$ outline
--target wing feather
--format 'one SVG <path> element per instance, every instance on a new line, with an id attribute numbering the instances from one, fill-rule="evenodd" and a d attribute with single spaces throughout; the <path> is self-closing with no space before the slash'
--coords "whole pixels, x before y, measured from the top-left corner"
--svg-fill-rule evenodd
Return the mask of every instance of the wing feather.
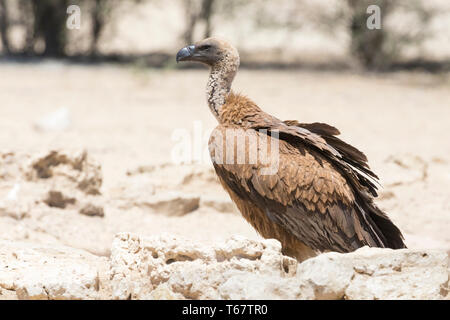
<path id="1" fill-rule="evenodd" d="M 278 139 L 280 148 L 278 173 L 271 175 L 261 175 L 259 170 L 262 164 L 224 164 L 213 163 L 220 180 L 243 201 L 248 201 L 265 213 L 272 220 L 302 242 L 314 249 L 344 252 L 352 251 L 363 245 L 383 247 L 404 247 L 401 234 L 384 213 L 375 206 L 370 195 L 376 196 L 376 176 L 368 167 L 366 157 L 358 150 L 333 136 L 340 133 L 335 127 L 324 124 L 302 124 L 292 121 L 283 122 L 262 112 L 245 118 L 246 129 L 245 134 L 250 136 L 257 135 L 259 139 L 262 135 L 269 139 Z M 211 140 L 210 145 L 211 158 L 215 160 L 214 149 L 221 144 Z M 226 134 L 222 131 L 224 149 L 231 148 L 225 138 Z M 389 230 L 385 235 L 380 229 L 380 225 Z M 225 127 L 219 126 L 216 130 L 226 131 Z M 259 129 L 265 129 L 268 133 L 261 133 Z M 279 136 L 272 137 L 275 131 Z"/>

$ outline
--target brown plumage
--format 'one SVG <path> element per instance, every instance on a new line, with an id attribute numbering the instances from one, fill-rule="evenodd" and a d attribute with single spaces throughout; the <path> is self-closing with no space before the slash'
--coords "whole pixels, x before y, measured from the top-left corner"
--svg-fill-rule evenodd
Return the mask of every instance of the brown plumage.
<path id="1" fill-rule="evenodd" d="M 366 245 L 373 247 L 405 248 L 401 232 L 373 202 L 373 198 L 377 196 L 377 177 L 369 168 L 366 157 L 363 153 L 336 137 L 339 133 L 338 129 L 323 123 L 306 124 L 295 121 L 282 121 L 266 113 L 247 97 L 231 92 L 231 85 L 239 65 L 239 56 L 237 50 L 225 41 L 209 38 L 179 50 L 176 61 L 198 61 L 210 66 L 211 71 L 207 86 L 207 102 L 219 124 L 210 137 L 209 148 L 214 167 L 221 183 L 244 217 L 263 237 L 278 239 L 282 244 L 284 253 L 302 260 L 315 255 L 320 251 L 349 252 Z M 266 149 L 270 151 L 267 157 L 250 161 Z M 270 167 L 278 168 L 273 174 L 263 174 L 262 169 Z M 230 132 L 237 137 L 229 140 Z"/>

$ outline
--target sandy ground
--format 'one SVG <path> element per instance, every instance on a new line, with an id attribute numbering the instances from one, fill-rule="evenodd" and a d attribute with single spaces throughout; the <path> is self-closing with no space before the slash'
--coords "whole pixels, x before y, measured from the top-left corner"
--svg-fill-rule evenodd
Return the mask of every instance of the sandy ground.
<path id="1" fill-rule="evenodd" d="M 84 149 L 102 166 L 103 180 L 101 202 L 105 212 L 105 217 L 91 217 L 80 214 L 76 208 L 51 208 L 43 204 L 38 184 L 32 191 L 22 187 L 17 202 L 34 197 L 24 218 L 0 214 L 0 238 L 25 240 L 46 243 L 59 243 L 85 249 L 96 254 L 108 255 L 113 235 L 121 230 L 150 235 L 166 232 L 206 241 L 221 239 L 237 233 L 254 239 L 259 235 L 235 212 L 220 212 L 212 207 L 200 205 L 198 209 L 179 217 L 172 217 L 138 204 L 147 198 L 176 191 L 205 198 L 229 199 L 215 180 L 208 162 L 186 166 L 170 165 L 172 152 L 176 143 L 172 138 L 174 131 L 186 130 L 193 135 L 194 127 L 200 124 L 205 137 L 216 123 L 206 106 L 204 92 L 207 70 L 186 71 L 164 70 L 142 70 L 132 67 L 100 66 L 79 66 L 47 62 L 39 64 L 0 64 L 0 151 L 33 156 L 56 149 L 68 152 Z M 443 248 L 450 251 L 450 135 L 448 128 L 450 117 L 450 77 L 446 75 L 432 75 L 417 73 L 399 73 L 380 75 L 323 72 L 281 71 L 243 71 L 239 73 L 234 85 L 235 90 L 246 94 L 267 111 L 283 119 L 297 119 L 303 122 L 326 122 L 339 128 L 344 140 L 358 147 L 367 154 L 371 166 L 380 177 L 384 188 L 378 201 L 404 233 L 410 248 Z M 59 110 L 66 110 L 71 124 L 59 130 L 36 130 L 36 123 Z M 15 183 L 21 185 L 23 176 L 11 174 L 9 178 L 0 180 L 0 199 L 6 196 Z"/>

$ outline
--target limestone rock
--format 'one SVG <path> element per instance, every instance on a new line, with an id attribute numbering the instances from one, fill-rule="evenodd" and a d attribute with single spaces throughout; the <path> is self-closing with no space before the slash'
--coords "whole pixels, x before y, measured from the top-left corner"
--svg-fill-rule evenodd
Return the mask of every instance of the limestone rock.
<path id="1" fill-rule="evenodd" d="M 145 239 L 131 233 L 120 233 L 115 236 L 112 246 L 110 259 L 93 255 L 81 250 L 54 244 L 48 245 L 6 240 L 0 240 L 0 299 L 227 299 L 448 299 L 449 268 L 447 252 L 426 250 L 396 250 L 365 247 L 349 254 L 325 253 L 299 264 L 293 259 L 282 255 L 280 242 L 273 240 L 251 240 L 238 236 L 234 236 L 225 241 L 212 244 L 192 241 L 165 234 Z"/>
<path id="2" fill-rule="evenodd" d="M 159 298 L 182 299 L 191 299 L 262 298 L 268 296 L 268 290 L 272 290 L 269 295 L 270 298 L 288 298 L 288 291 L 278 290 L 280 281 L 284 281 L 285 287 L 293 288 L 289 284 L 288 278 L 292 278 L 295 273 L 297 263 L 294 259 L 281 255 L 281 244 L 275 240 L 268 240 L 256 241 L 235 236 L 225 242 L 212 246 L 191 242 L 168 235 L 145 239 L 126 233 L 121 233 L 116 236 L 113 244 L 111 258 L 111 273 L 113 296 L 118 299 L 154 299 Z"/>
<path id="3" fill-rule="evenodd" d="M 396 250 L 365 247 L 348 254 L 326 253 L 298 264 L 296 260 L 282 255 L 280 242 L 273 240 L 265 240 L 257 241 L 235 236 L 222 243 L 207 245 L 193 242 L 168 235 L 144 239 L 128 233 L 117 234 L 113 244 L 111 259 L 111 284 L 114 297 L 118 299 L 323 299 L 443 299 L 447 296 L 449 278 L 447 253 L 439 251 L 409 250 Z"/>
<path id="4" fill-rule="evenodd" d="M 144 297 L 148 297 L 153 288 L 152 284 L 147 274 L 146 268 L 148 259 L 143 247 L 143 240 L 134 235 L 126 233 L 120 233 L 114 238 L 111 251 L 111 266 L 112 294 L 115 299 L 139 299 Z"/>
<path id="5" fill-rule="evenodd" d="M 445 288 L 447 285 L 449 276 L 447 270 L 448 262 L 445 252 L 438 251 L 412 250 L 405 249 L 397 250 L 365 247 L 348 254 L 327 253 L 306 261 L 299 265 L 297 272 L 301 281 L 309 284 L 308 290 L 312 290 L 311 298 L 318 299 L 442 299 L 446 296 Z"/>
<path id="6" fill-rule="evenodd" d="M 446 290 L 448 285 L 449 275 L 447 271 L 448 263 L 446 252 L 427 250 L 399 250 L 368 248 L 359 249 L 356 253 L 346 255 L 351 257 L 351 264 L 354 270 L 354 276 L 346 289 L 345 293 L 346 299 L 443 299 L 447 294 Z"/>
<path id="7" fill-rule="evenodd" d="M 93 299 L 100 298 L 100 271 L 106 268 L 107 260 L 73 248 L 55 245 L 44 245 L 4 240 L 0 240 L 0 287 L 3 293 L 8 294 L 8 298 L 13 298 L 15 292 L 15 298 L 22 299 Z"/>

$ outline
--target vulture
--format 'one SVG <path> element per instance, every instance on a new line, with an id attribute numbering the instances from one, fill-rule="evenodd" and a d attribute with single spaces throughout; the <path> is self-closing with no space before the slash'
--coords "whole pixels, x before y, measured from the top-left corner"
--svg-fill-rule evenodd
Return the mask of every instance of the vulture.
<path id="1" fill-rule="evenodd" d="M 212 162 L 221 184 L 238 208 L 242 215 L 262 237 L 280 240 L 282 247 L 282 253 L 302 261 L 325 251 L 350 252 L 364 246 L 398 249 L 405 248 L 402 233 L 383 211 L 376 206 L 373 199 L 377 197 L 378 177 L 369 168 L 366 156 L 360 151 L 337 137 L 340 133 L 336 128 L 324 123 L 303 123 L 293 120 L 283 121 L 265 112 L 249 98 L 231 91 L 231 85 L 240 64 L 239 52 L 226 41 L 216 38 L 208 38 L 180 49 L 176 56 L 176 61 L 192 61 L 205 64 L 211 68 L 206 89 L 208 106 L 218 122 L 218 126 L 213 130 L 208 145 Z"/>

